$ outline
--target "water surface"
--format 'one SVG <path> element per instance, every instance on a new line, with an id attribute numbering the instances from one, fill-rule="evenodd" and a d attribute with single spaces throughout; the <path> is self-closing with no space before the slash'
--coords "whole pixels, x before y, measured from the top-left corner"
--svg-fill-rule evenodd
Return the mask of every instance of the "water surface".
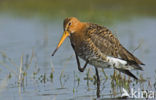
<path id="1" fill-rule="evenodd" d="M 91 100 L 96 98 L 96 86 L 93 81 L 89 81 L 85 80 L 87 76 L 87 71 L 90 70 L 90 75 L 92 78 L 95 73 L 93 66 L 89 65 L 83 74 L 78 71 L 74 53 L 70 45 L 69 39 L 65 40 L 65 41 L 61 47 L 57 52 L 54 57 L 51 57 L 51 53 L 55 48 L 63 32 L 63 21 L 64 17 L 55 17 L 49 18 L 38 15 L 33 15 L 30 17 L 26 17 L 20 16 L 10 13 L 6 13 L 3 11 L 0 15 L 0 54 L 1 52 L 0 61 L 0 99 L 11 100 L 49 100 L 70 100 L 74 99 Z M 143 66 L 144 71 L 140 71 L 138 75 L 136 71 L 131 71 L 139 78 L 141 74 L 146 80 L 149 80 L 144 83 L 136 83 L 132 78 L 131 80 L 133 81 L 130 87 L 141 88 L 147 89 L 150 81 L 151 86 L 151 90 L 155 90 L 154 86 L 155 82 L 155 63 L 156 55 L 155 51 L 156 47 L 155 41 L 156 33 L 156 17 L 150 16 L 138 16 L 136 13 L 128 18 L 114 19 L 112 17 L 112 22 L 108 21 L 100 15 L 100 17 L 94 17 L 92 16 L 89 20 L 89 17 L 80 17 L 80 19 L 84 21 L 88 21 L 100 24 L 109 28 L 118 38 L 122 44 L 142 61 L 147 65 Z M 110 98 L 113 90 L 111 84 L 111 75 L 113 75 L 114 69 L 105 69 L 108 79 L 105 83 L 105 77 L 101 71 L 100 74 L 102 80 L 101 85 L 101 90 L 102 98 Z M 84 61 L 81 61 L 82 65 L 84 64 Z M 120 92 L 119 88 L 117 92 L 121 93 Z M 135 49 L 139 46 L 139 47 L 136 51 Z"/>

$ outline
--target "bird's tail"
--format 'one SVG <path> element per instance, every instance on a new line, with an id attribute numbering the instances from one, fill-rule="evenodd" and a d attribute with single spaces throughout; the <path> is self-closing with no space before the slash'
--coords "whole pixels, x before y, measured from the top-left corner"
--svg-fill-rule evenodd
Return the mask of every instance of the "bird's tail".
<path id="1" fill-rule="evenodd" d="M 119 71 L 130 76 L 131 77 L 132 77 L 137 80 L 139 79 L 132 73 L 128 70 L 122 69 L 116 69 Z"/>
<path id="2" fill-rule="evenodd" d="M 139 70 L 143 70 L 141 66 L 138 65 L 146 65 L 143 63 L 137 58 L 127 50 L 122 46 L 122 48 L 120 52 L 119 53 L 122 59 L 126 60 L 128 63 L 128 65 L 130 65 L 134 67 L 134 68 Z"/>

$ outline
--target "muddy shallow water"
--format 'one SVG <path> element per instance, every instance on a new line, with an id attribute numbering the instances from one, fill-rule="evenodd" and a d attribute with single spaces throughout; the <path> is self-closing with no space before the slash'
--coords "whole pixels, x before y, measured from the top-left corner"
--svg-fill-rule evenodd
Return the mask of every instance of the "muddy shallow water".
<path id="1" fill-rule="evenodd" d="M 74 53 L 71 47 L 69 39 L 66 39 L 62 46 L 57 52 L 53 58 L 51 55 L 52 51 L 54 50 L 63 32 L 63 18 L 54 17 L 50 19 L 36 15 L 29 17 L 18 16 L 11 13 L 6 13 L 2 12 L 0 15 L 0 80 L 0 100 L 53 100 L 72 100 L 74 99 L 91 100 L 96 98 L 96 79 L 94 76 L 95 72 L 93 66 L 89 65 L 83 74 L 78 71 Z M 146 16 L 141 16 L 135 15 L 125 19 L 112 19 L 113 21 L 108 25 L 109 21 L 105 22 L 106 20 L 99 19 L 97 23 L 99 23 L 104 26 L 108 26 L 124 46 L 147 65 L 141 67 L 145 70 L 140 72 L 132 71 L 137 77 L 148 80 L 147 81 L 137 82 L 130 78 L 131 83 L 123 87 L 129 89 L 133 88 L 137 90 L 140 89 L 155 91 L 156 81 L 155 82 L 156 74 L 156 70 L 155 63 L 156 55 L 155 51 L 156 47 L 156 17 Z M 122 85 L 116 81 L 112 81 L 112 78 L 114 71 L 113 69 L 104 69 L 105 73 L 100 68 L 101 88 L 101 92 L 102 98 L 112 98 L 116 97 L 121 96 L 122 89 Z M 80 18 L 85 21 L 85 16 Z M 88 21 L 92 22 L 91 19 L 86 19 Z M 80 62 L 84 64 L 84 60 Z M 97 20 L 93 20 L 94 23 Z M 120 75 L 124 76 L 123 74 Z"/>

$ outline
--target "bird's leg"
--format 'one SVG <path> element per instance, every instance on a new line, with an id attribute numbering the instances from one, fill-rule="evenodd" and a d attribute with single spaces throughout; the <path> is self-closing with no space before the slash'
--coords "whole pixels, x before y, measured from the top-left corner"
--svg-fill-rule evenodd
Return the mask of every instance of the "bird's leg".
<path id="1" fill-rule="evenodd" d="M 88 63 L 88 59 L 86 62 L 83 68 L 81 68 L 78 56 L 75 50 L 75 46 L 71 43 L 72 48 L 73 47 L 75 54 L 76 58 L 79 71 L 82 72 L 84 71 Z"/>
<path id="2" fill-rule="evenodd" d="M 76 52 L 75 52 L 77 63 L 79 71 L 82 72 L 84 71 L 88 63 L 88 59 L 86 62 L 84 66 L 84 67 L 81 68 L 78 56 L 77 56 Z"/>
<path id="3" fill-rule="evenodd" d="M 100 80 L 98 70 L 95 66 L 95 68 L 97 79 L 97 91 L 96 95 L 97 93 L 97 98 L 101 97 L 100 96 Z"/>

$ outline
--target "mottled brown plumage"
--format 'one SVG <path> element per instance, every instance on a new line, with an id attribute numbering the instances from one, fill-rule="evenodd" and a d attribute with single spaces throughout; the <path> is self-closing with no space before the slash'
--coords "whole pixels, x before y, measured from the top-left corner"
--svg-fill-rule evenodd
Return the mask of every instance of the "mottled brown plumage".
<path id="1" fill-rule="evenodd" d="M 141 67 L 139 67 L 140 63 L 142 65 L 144 65 L 139 59 L 134 56 L 121 45 L 118 39 L 114 36 L 110 30 L 105 27 L 100 26 L 96 24 L 94 24 L 88 23 L 89 27 L 85 30 L 87 30 L 86 35 L 87 37 L 91 39 L 91 40 L 94 44 L 96 48 L 101 51 L 104 55 L 111 56 L 113 57 L 122 59 L 128 61 L 128 64 L 133 65 L 135 65 L 136 69 L 140 69 L 141 71 Z"/>
<path id="2" fill-rule="evenodd" d="M 91 57 L 95 57 L 94 54 L 97 56 L 97 59 L 101 59 L 106 60 L 105 57 L 105 56 L 109 56 L 122 59 L 123 60 L 127 61 L 129 65 L 133 66 L 135 69 L 139 69 L 141 70 L 143 69 L 139 66 L 140 64 L 143 65 L 143 64 L 139 59 L 134 56 L 121 45 L 118 39 L 114 36 L 110 30 L 105 27 L 97 25 L 97 24 L 88 23 L 84 23 L 79 21 L 75 18 L 71 17 L 72 18 L 66 18 L 64 21 L 64 29 L 67 28 L 67 30 L 71 33 L 70 36 L 71 44 L 75 47 L 74 51 L 75 50 L 79 57 L 83 58 L 85 60 L 91 59 Z M 77 24 L 72 26 L 76 26 L 76 28 L 71 28 L 68 26 L 69 22 L 72 24 L 76 23 Z M 75 30 L 74 31 L 72 34 L 71 30 Z"/>
<path id="3" fill-rule="evenodd" d="M 112 33 L 108 28 L 95 24 L 84 22 L 80 22 L 77 18 L 73 17 L 69 17 L 71 18 L 66 18 L 64 21 L 64 33 L 56 49 L 52 54 L 53 56 L 56 51 L 61 45 L 67 36 L 68 38 L 69 36 L 71 43 L 71 44 L 75 52 L 78 68 L 82 73 L 86 67 L 88 63 L 94 66 L 95 66 L 97 77 L 99 77 L 97 67 L 106 68 L 113 68 L 118 70 L 136 79 L 138 79 L 129 71 L 132 69 L 142 70 L 143 69 L 139 66 L 142 65 L 144 65 L 141 61 L 132 54 L 121 45 L 119 41 Z M 77 57 L 79 57 L 86 61 L 86 63 L 84 67 L 82 69 L 80 66 L 79 58 Z M 99 84 L 100 84 L 98 81 L 97 87 L 99 88 Z M 99 96 L 98 94 L 96 95 Z M 98 89 L 97 92 L 98 93 Z"/>

